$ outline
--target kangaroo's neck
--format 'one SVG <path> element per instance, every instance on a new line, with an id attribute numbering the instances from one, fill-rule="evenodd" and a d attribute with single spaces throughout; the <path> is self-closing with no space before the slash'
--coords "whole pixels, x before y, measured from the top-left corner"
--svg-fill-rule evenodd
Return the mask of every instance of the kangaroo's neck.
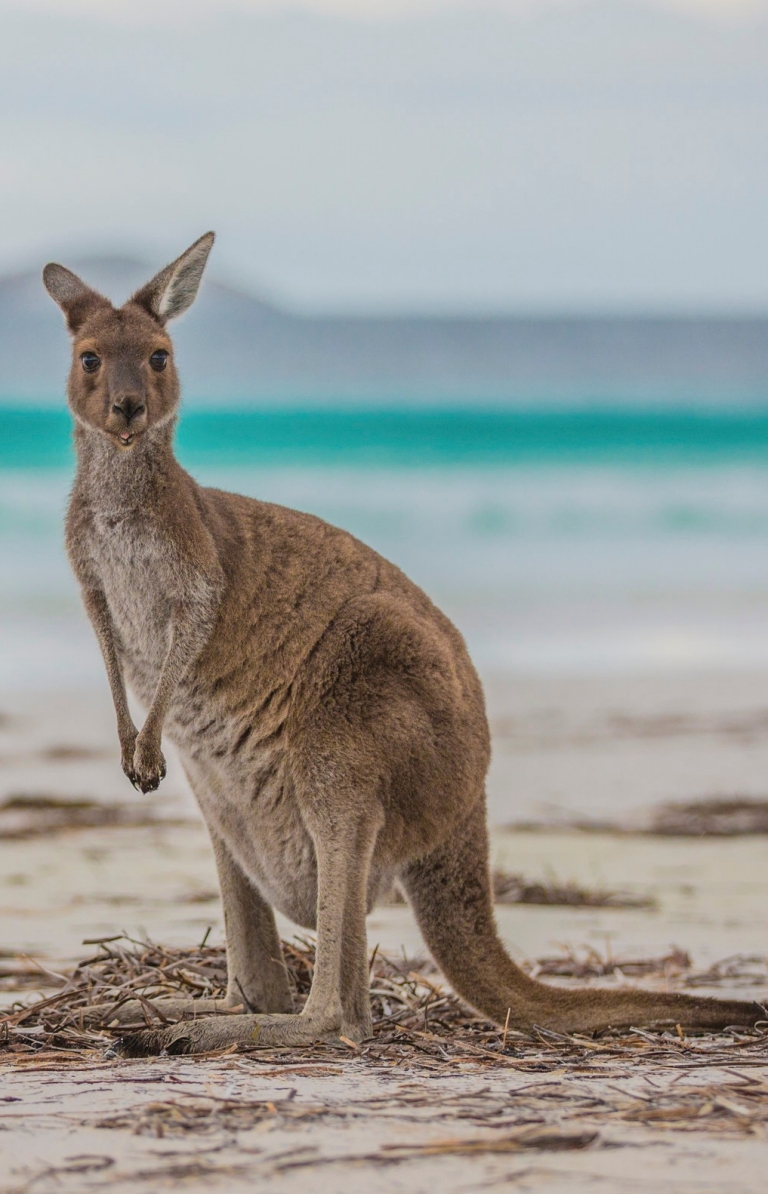
<path id="1" fill-rule="evenodd" d="M 146 516 L 154 508 L 161 508 L 169 499 L 172 491 L 176 502 L 179 497 L 179 481 L 190 480 L 175 458 L 173 447 L 174 421 L 162 426 L 150 429 L 129 449 L 120 448 L 100 432 L 77 424 L 74 437 L 77 457 L 77 468 L 74 492 L 91 507 L 117 516 L 139 511 Z"/>

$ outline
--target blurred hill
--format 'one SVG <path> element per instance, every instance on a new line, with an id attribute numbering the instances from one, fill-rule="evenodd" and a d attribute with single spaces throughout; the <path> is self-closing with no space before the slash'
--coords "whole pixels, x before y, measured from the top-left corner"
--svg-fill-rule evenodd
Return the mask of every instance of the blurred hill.
<path id="1" fill-rule="evenodd" d="M 207 405 L 450 403 L 454 404 L 565 405 L 671 403 L 706 405 L 758 403 L 768 398 L 768 319 L 757 317 L 510 317 L 300 315 L 213 280 L 206 282 L 194 310 L 173 329 L 186 397 Z M 0 277 L 0 400 L 7 404 L 45 405 L 60 402 L 68 363 L 68 343 L 59 313 L 43 289 L 39 269 Z M 151 274 L 152 267 L 129 257 L 105 256 L 66 261 L 87 280 L 119 303 Z"/>

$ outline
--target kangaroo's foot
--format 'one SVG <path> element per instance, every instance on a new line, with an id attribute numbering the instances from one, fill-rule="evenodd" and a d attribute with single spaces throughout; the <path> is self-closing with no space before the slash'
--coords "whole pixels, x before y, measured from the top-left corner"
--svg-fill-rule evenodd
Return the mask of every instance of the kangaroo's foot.
<path id="1" fill-rule="evenodd" d="M 72 1013 L 81 1024 L 96 1027 L 110 1027 L 116 1025 L 167 1025 L 184 1020 L 222 1015 L 230 1016 L 244 1011 L 244 1005 L 231 1003 L 221 999 L 163 997 L 136 999 L 87 1007 Z"/>
<path id="2" fill-rule="evenodd" d="M 125 1036 L 116 1043 L 116 1049 L 122 1056 L 133 1057 L 157 1055 L 161 1053 L 178 1054 L 200 1053 L 224 1049 L 234 1045 L 253 1047 L 288 1046 L 305 1046 L 319 1042 L 337 1042 L 342 1035 L 348 1040 L 360 1041 L 370 1034 L 369 1025 L 344 1026 L 334 1017 L 301 1014 L 295 1015 L 266 1015 L 216 1016 L 183 1021 L 168 1027 L 146 1029 Z"/>

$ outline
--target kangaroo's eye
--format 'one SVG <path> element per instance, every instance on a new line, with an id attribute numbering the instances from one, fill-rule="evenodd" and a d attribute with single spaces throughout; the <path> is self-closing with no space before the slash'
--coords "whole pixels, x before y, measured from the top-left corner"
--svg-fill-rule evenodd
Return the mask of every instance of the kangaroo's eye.
<path id="1" fill-rule="evenodd" d="M 100 366 L 101 362 L 99 356 L 92 352 L 85 352 L 81 354 L 81 362 L 84 371 L 88 373 L 95 373 Z"/>
<path id="2" fill-rule="evenodd" d="M 160 372 L 165 369 L 169 353 L 164 350 L 156 350 L 150 357 L 150 365 L 155 371 Z"/>

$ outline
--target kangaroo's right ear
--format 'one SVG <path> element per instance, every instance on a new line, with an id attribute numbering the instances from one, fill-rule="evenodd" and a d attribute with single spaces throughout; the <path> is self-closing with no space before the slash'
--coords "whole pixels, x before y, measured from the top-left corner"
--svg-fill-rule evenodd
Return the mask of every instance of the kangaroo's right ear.
<path id="1" fill-rule="evenodd" d="M 161 271 L 148 283 L 133 295 L 130 301 L 142 307 L 162 325 L 185 312 L 195 299 L 215 236 L 214 232 L 208 232 L 201 237 L 179 257 Z"/>
<path id="2" fill-rule="evenodd" d="M 70 332 L 75 336 L 93 308 L 98 305 L 109 305 L 108 300 L 85 283 L 74 273 L 57 263 L 50 263 L 45 266 L 43 273 L 43 282 L 49 294 L 63 311 Z"/>

